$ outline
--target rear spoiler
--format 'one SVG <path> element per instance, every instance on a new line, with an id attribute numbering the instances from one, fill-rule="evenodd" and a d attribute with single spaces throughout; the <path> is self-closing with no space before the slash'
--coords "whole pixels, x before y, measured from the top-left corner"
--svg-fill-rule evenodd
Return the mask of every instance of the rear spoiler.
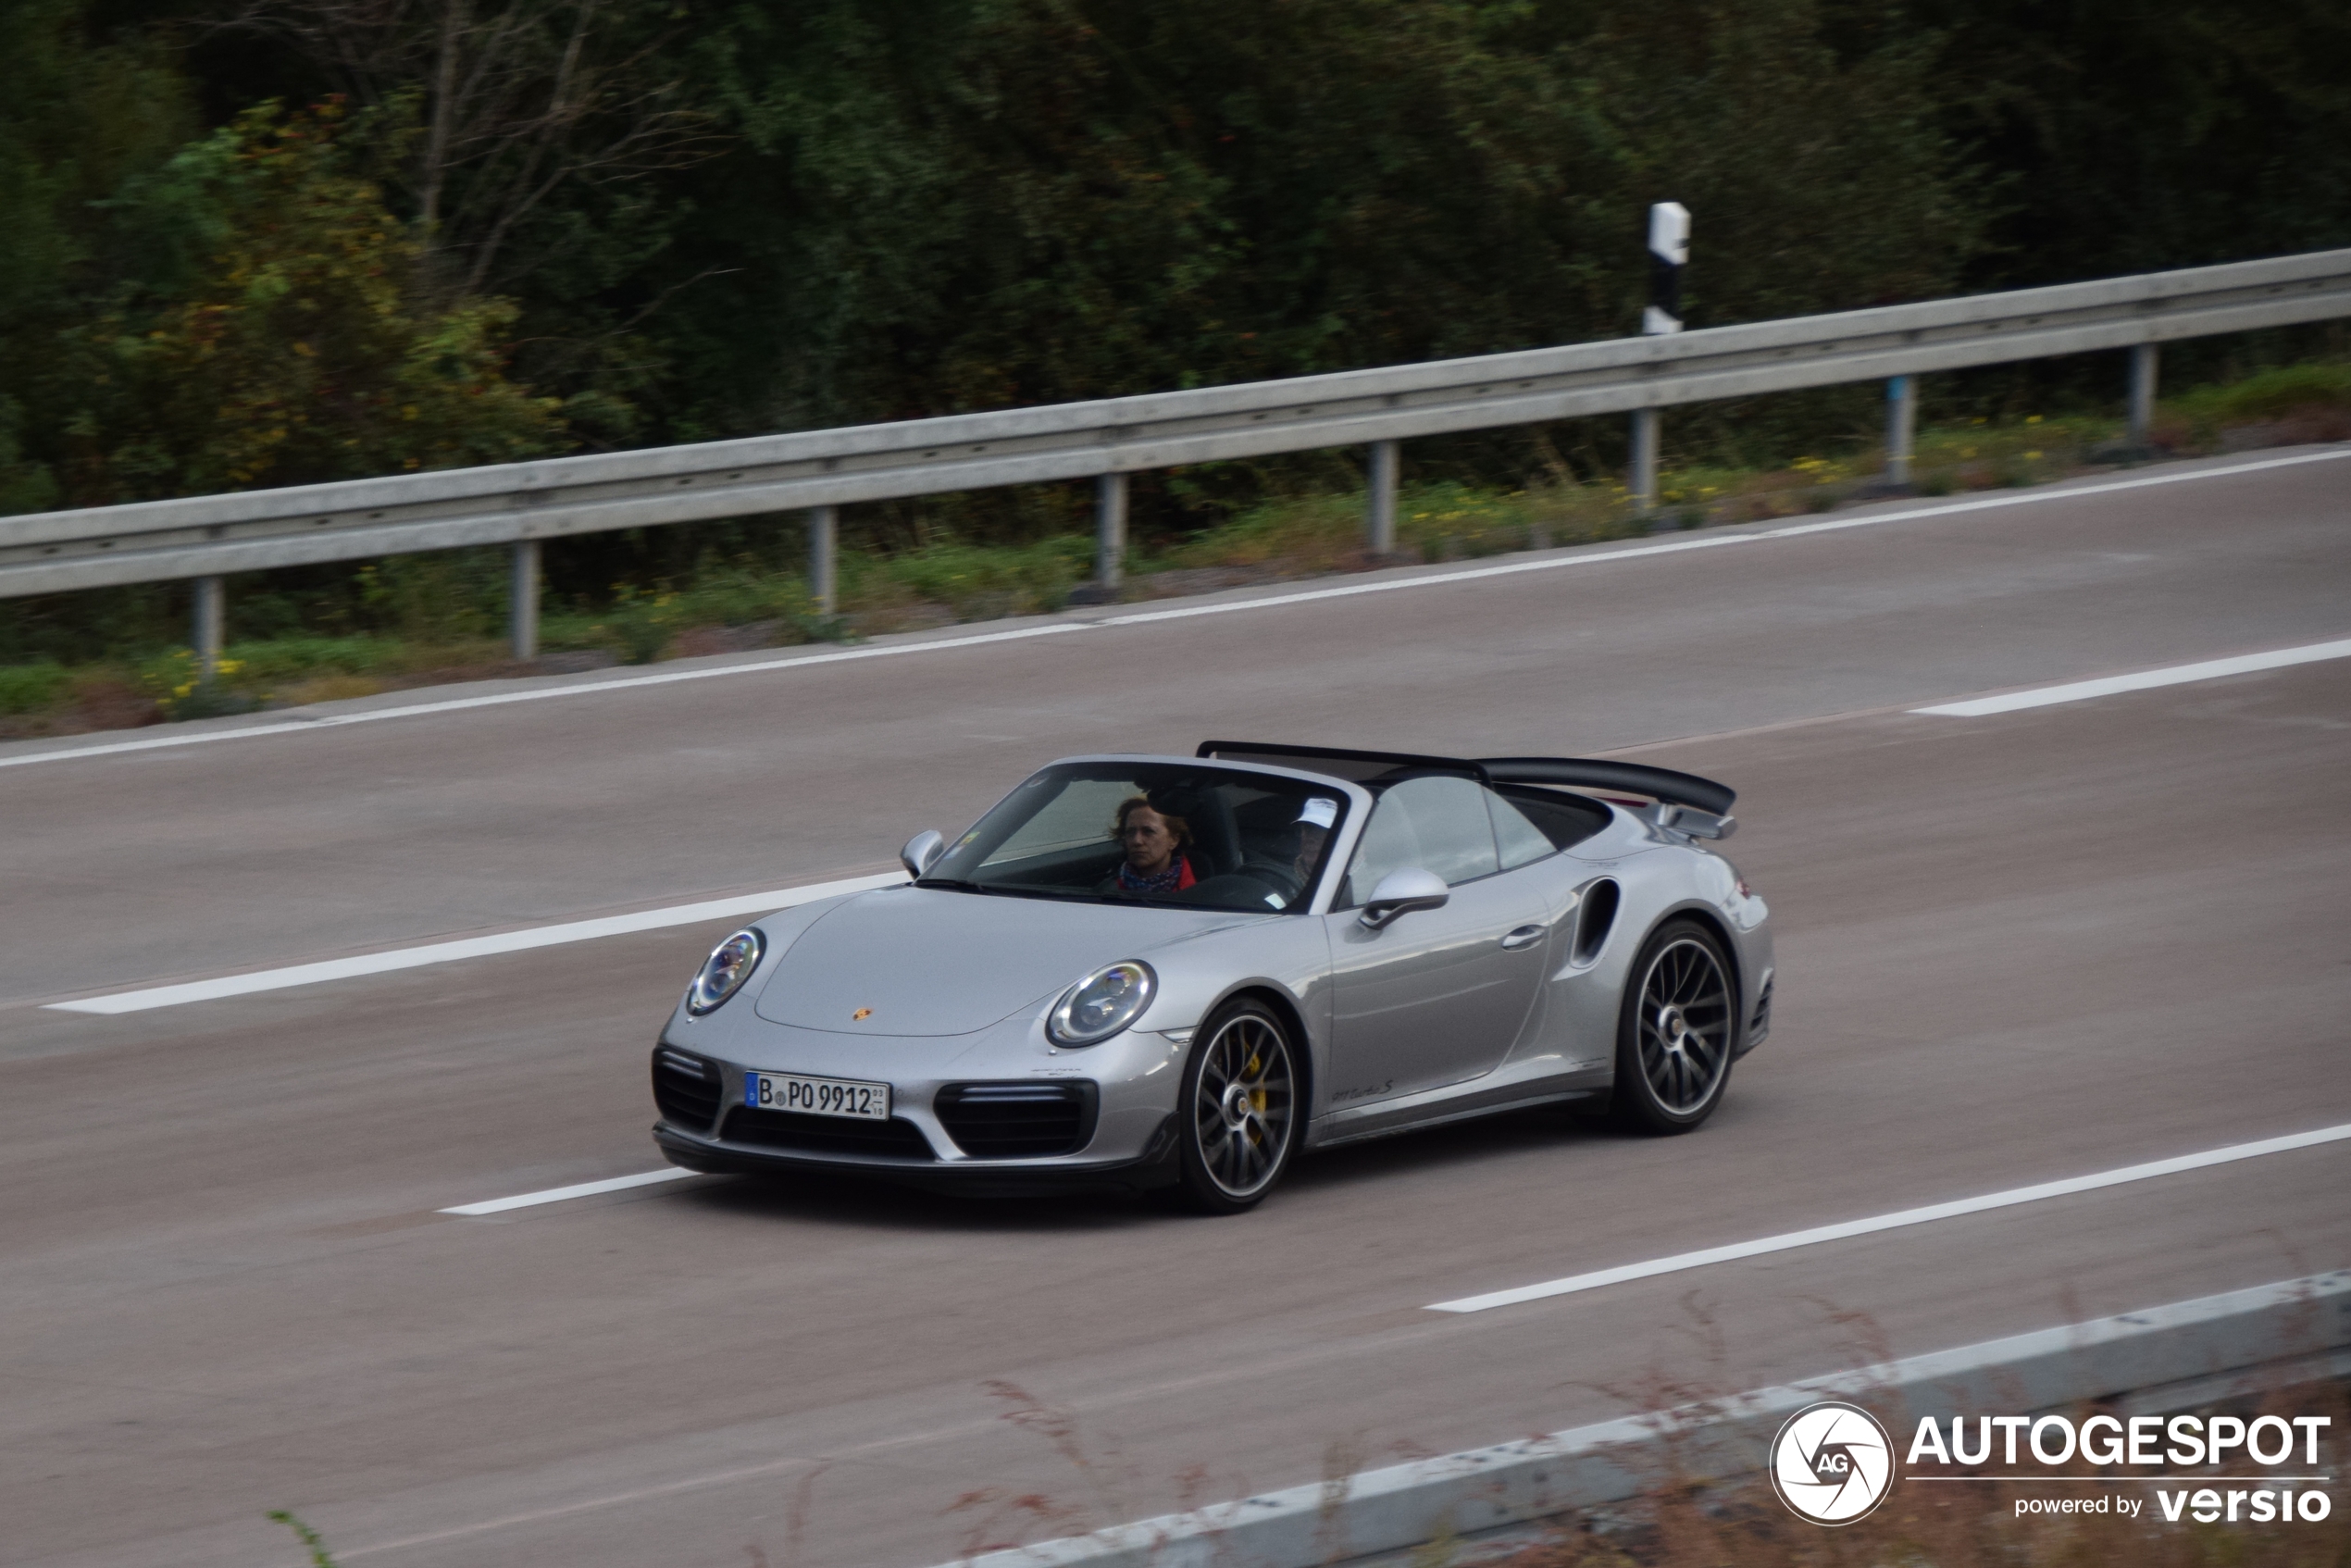
<path id="1" fill-rule="evenodd" d="M 1635 796 L 1635 803 L 1656 802 L 1654 818 L 1658 825 L 1692 837 L 1717 840 L 1730 837 L 1736 826 L 1730 813 L 1737 793 L 1728 786 L 1698 776 L 1645 765 L 1598 759 L 1506 757 L 1478 759 L 1477 765 L 1493 782 L 1560 786 L 1604 796 Z"/>

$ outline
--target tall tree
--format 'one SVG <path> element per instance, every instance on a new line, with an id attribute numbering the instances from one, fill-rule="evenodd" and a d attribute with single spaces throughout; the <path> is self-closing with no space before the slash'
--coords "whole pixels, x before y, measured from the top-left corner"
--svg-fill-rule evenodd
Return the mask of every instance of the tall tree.
<path id="1" fill-rule="evenodd" d="M 569 191 L 638 180 L 706 157 L 717 147 L 708 115 L 686 104 L 680 81 L 662 68 L 661 49 L 671 34 L 675 8 L 634 0 L 248 0 L 222 27 L 280 40 L 338 82 L 355 104 L 391 117 L 402 129 L 399 152 L 392 160 L 432 276 L 453 292 L 477 295 L 505 291 L 545 257 L 544 248 L 517 243 Z"/>

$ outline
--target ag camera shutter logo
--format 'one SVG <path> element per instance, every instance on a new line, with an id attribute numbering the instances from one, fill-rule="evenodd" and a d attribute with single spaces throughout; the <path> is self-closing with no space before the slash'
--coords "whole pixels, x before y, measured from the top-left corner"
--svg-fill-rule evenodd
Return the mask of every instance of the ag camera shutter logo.
<path id="1" fill-rule="evenodd" d="M 1895 1474 L 1893 1443 L 1885 1427 L 1866 1409 L 1842 1401 L 1822 1401 L 1799 1410 L 1784 1424 L 1773 1439 L 1770 1453 L 1770 1474 L 1775 1491 L 1793 1512 L 1815 1524 L 1835 1527 L 1852 1523 L 1873 1512 L 1890 1491 Z"/>

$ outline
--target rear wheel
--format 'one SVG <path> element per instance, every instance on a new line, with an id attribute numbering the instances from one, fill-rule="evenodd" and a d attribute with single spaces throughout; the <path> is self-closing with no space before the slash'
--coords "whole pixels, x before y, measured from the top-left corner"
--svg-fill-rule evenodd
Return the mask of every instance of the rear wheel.
<path id="1" fill-rule="evenodd" d="M 1644 944 L 1632 969 L 1621 1015 L 1612 1109 L 1618 1120 L 1636 1128 L 1661 1134 L 1684 1132 L 1699 1126 L 1720 1103 L 1729 1076 L 1737 1022 L 1731 966 L 1717 937 L 1697 921 L 1677 918 L 1660 927 Z"/>
<path id="2" fill-rule="evenodd" d="M 1300 1076 L 1295 1046 L 1283 1021 L 1263 1004 L 1244 1000 L 1219 1010 L 1200 1029 L 1186 1066 L 1178 1144 L 1182 1193 L 1188 1206 L 1203 1213 L 1232 1215 L 1251 1209 L 1270 1191 L 1287 1167 L 1297 1139 Z"/>

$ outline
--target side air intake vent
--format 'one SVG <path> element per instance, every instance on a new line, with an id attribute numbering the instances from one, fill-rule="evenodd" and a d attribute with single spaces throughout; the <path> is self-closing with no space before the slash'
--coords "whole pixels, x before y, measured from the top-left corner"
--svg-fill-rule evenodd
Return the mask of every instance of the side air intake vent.
<path id="1" fill-rule="evenodd" d="M 937 1092 L 933 1111 L 943 1127 L 965 1153 L 976 1158 L 1036 1158 L 1074 1152 L 1091 1141 L 1100 1091 L 1093 1082 L 1030 1082 L 950 1084 Z"/>
<path id="2" fill-rule="evenodd" d="M 655 1050 L 653 1060 L 653 1090 L 663 1119 L 683 1129 L 705 1134 L 716 1116 L 723 1091 L 718 1065 L 664 1044 Z"/>
<path id="3" fill-rule="evenodd" d="M 1767 975 L 1755 1006 L 1748 1032 L 1746 1043 L 1750 1046 L 1760 1041 L 1769 1033 L 1775 976 Z"/>
<path id="4" fill-rule="evenodd" d="M 1586 965 L 1596 961 L 1606 942 L 1621 904 L 1621 888 L 1614 879 L 1602 878 L 1584 890 L 1582 905 L 1578 915 L 1572 959 L 1576 965 Z"/>

